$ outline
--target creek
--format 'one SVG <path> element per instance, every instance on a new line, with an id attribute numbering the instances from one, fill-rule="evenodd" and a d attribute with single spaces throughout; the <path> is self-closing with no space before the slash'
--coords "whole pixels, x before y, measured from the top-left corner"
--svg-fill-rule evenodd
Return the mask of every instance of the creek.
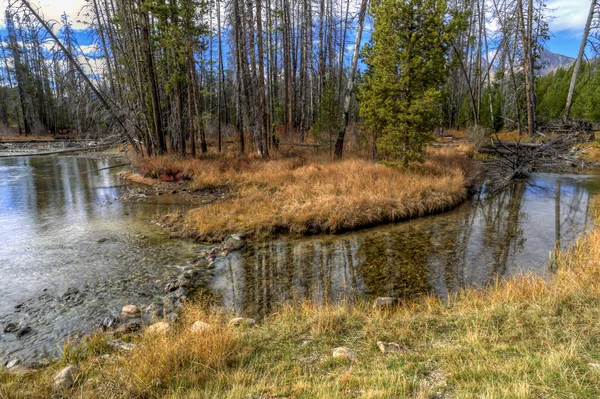
<path id="1" fill-rule="evenodd" d="M 316 236 L 304 238 L 282 237 L 250 242 L 246 250 L 218 258 L 210 287 L 224 306 L 244 316 L 265 317 L 284 302 L 308 299 L 317 303 L 348 302 L 384 296 L 412 299 L 428 293 L 444 297 L 465 286 L 483 287 L 499 279 L 522 273 L 533 273 L 550 279 L 553 272 L 550 261 L 556 247 L 564 248 L 593 223 L 588 199 L 600 189 L 600 176 L 537 174 L 491 197 L 484 188 L 470 200 L 451 212 L 400 223 L 331 236 Z M 147 305 L 159 298 L 165 281 L 176 275 L 207 247 L 188 240 L 171 240 L 168 233 L 150 222 L 158 214 L 184 210 L 192 206 L 184 196 L 151 196 L 141 203 L 117 200 L 132 187 L 118 177 L 119 168 L 103 169 L 120 164 L 122 160 L 53 156 L 0 158 L 0 357 L 30 360 L 59 355 L 68 338 L 88 333 L 108 315 L 117 315 L 124 304 Z M 9 322 L 32 327 L 31 333 L 19 338 L 14 334 L 2 331 Z"/>

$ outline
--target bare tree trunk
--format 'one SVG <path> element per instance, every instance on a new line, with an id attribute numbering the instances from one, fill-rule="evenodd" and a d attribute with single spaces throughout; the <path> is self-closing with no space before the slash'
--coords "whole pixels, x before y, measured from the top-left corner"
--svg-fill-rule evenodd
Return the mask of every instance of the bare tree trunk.
<path id="1" fill-rule="evenodd" d="M 535 136 L 535 100 L 533 76 L 533 68 L 532 39 L 531 35 L 532 27 L 533 0 L 528 0 L 528 19 L 527 24 L 525 21 L 522 0 L 517 0 L 517 9 L 523 49 L 525 79 L 525 83 L 528 126 L 528 133 L 530 137 Z"/>
<path id="2" fill-rule="evenodd" d="M 578 55 L 574 66 L 573 73 L 568 93 L 563 119 L 565 122 L 569 117 L 570 112 L 572 105 L 573 97 L 577 79 L 581 63 L 583 57 L 589 34 L 591 25 L 593 19 L 595 8 L 597 4 L 597 0 L 592 0 L 581 43 Z"/>
<path id="3" fill-rule="evenodd" d="M 343 115 L 342 126 L 338 134 L 335 147 L 335 155 L 337 158 L 341 158 L 343 154 L 344 139 L 349 117 L 349 108 L 354 86 L 354 81 L 356 72 L 362 34 L 365 16 L 367 9 L 369 0 L 362 0 L 361 5 L 358 24 L 358 28 L 356 34 L 355 46 L 353 56 L 351 70 L 348 77 L 348 82 L 345 94 L 343 109 Z"/>

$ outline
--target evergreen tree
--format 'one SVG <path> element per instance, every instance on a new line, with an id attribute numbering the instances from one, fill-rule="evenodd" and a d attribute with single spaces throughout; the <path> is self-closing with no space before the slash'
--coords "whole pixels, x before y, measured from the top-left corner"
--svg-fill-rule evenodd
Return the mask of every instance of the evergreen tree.
<path id="1" fill-rule="evenodd" d="M 410 161 L 421 159 L 423 146 L 432 139 L 432 131 L 439 124 L 441 116 L 441 87 L 446 80 L 449 44 L 461 19 L 458 15 L 451 16 L 445 0 L 383 0 L 373 5 L 374 28 L 370 43 L 365 52 L 365 61 L 368 68 L 365 75 L 365 81 L 360 90 L 360 112 L 367 127 L 380 134 L 377 144 L 379 152 L 388 160 L 399 161 L 405 165 Z"/>

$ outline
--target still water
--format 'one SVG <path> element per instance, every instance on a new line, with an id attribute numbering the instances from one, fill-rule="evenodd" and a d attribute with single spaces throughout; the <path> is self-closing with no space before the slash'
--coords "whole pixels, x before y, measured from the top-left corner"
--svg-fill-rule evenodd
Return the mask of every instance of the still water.
<path id="1" fill-rule="evenodd" d="M 125 303 L 145 305 L 159 297 L 162 281 L 178 274 L 184 265 L 206 247 L 186 240 L 169 240 L 167 234 L 149 221 L 154 215 L 185 209 L 188 205 L 180 199 L 156 197 L 142 203 L 126 203 L 116 199 L 129 187 L 117 175 L 119 169 L 103 169 L 121 162 L 64 156 L 0 158 L 0 333 L 0 357 L 35 359 L 48 354 L 57 355 L 68 336 L 89 331 L 107 315 L 116 315 Z M 218 259 L 215 274 L 210 286 L 224 305 L 240 314 L 258 317 L 265 316 L 283 302 L 308 298 L 318 303 L 384 296 L 411 298 L 428 293 L 444 296 L 464 286 L 484 286 L 496 278 L 530 271 L 550 279 L 549 258 L 556 245 L 566 246 L 592 222 L 587 200 L 600 188 L 600 179 L 596 177 L 539 174 L 492 197 L 483 190 L 470 201 L 452 212 L 417 220 L 340 235 L 305 238 L 279 238 L 251 244 L 246 251 Z M 20 339 L 1 330 L 10 322 L 23 323 L 32 327 L 33 332 Z M 77 294 L 64 296 L 70 288 L 79 289 Z"/>
<path id="2" fill-rule="evenodd" d="M 550 260 L 556 246 L 566 247 L 592 223 L 588 200 L 600 187 L 600 178 L 592 176 L 536 174 L 529 181 L 517 184 L 494 196 L 482 189 L 473 199 L 451 212 L 406 222 L 335 236 L 323 236 L 299 239 L 281 239 L 252 245 L 245 254 L 232 254 L 220 261 L 212 286 L 226 306 L 240 313 L 261 317 L 267 315 L 282 302 L 307 298 L 316 303 L 334 302 L 388 296 L 410 299 L 425 294 L 444 296 L 466 286 L 482 287 L 499 279 L 518 274 L 534 273 L 547 278 L 551 277 Z"/>

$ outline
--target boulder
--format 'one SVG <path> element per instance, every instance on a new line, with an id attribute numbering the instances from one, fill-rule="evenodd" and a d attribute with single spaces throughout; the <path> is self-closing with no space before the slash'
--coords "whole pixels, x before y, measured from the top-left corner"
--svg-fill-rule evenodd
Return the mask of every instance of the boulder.
<path id="1" fill-rule="evenodd" d="M 148 334 L 155 335 L 166 335 L 171 332 L 172 328 L 171 327 L 168 323 L 164 322 L 158 322 L 156 323 L 151 325 L 147 328 L 145 332 Z"/>
<path id="2" fill-rule="evenodd" d="M 75 381 L 75 374 L 80 370 L 75 366 L 71 365 L 66 367 L 57 374 L 54 378 L 54 388 L 61 390 L 71 388 Z"/>
<path id="3" fill-rule="evenodd" d="M 353 350 L 347 347 L 337 347 L 332 350 L 332 357 L 338 359 L 343 359 L 347 360 L 356 361 L 357 359 L 357 353 Z"/>
<path id="4" fill-rule="evenodd" d="M 396 304 L 397 304 L 398 300 L 397 298 L 389 297 L 377 297 L 374 303 L 374 307 L 376 308 L 383 309 L 391 307 Z"/>
<path id="5" fill-rule="evenodd" d="M 242 327 L 240 326 L 249 327 L 253 327 L 256 323 L 255 319 L 249 318 L 245 318 L 239 317 L 233 319 L 229 321 L 228 325 L 231 327 Z"/>
<path id="6" fill-rule="evenodd" d="M 209 324 L 201 321 L 195 321 L 190 328 L 191 331 L 195 333 L 204 333 L 208 331 L 213 327 Z"/>

